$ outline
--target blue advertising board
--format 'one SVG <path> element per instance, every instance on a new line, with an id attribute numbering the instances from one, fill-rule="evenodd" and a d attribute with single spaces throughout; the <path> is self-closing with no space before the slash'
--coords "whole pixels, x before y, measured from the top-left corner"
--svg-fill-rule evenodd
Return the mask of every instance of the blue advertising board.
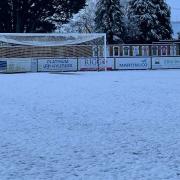
<path id="1" fill-rule="evenodd" d="M 5 71 L 6 71 L 7 67 L 7 61 L 0 61 L 0 72 Z"/>

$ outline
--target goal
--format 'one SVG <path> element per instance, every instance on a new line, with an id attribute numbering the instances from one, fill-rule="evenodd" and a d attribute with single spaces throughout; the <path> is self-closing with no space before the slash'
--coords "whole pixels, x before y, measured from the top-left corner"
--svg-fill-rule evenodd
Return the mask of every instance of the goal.
<path id="1" fill-rule="evenodd" d="M 82 63 L 83 65 L 82 61 L 86 62 L 87 60 L 92 58 L 96 59 L 96 63 L 97 67 L 94 70 L 98 69 L 100 60 L 104 60 L 106 65 L 106 34 L 101 33 L 81 34 L 76 33 L 64 34 L 55 33 L 51 34 L 27 33 L 0 33 L 0 66 L 2 63 L 3 68 L 0 67 L 1 72 L 25 72 L 48 71 L 74 71 L 84 69 L 79 67 Z M 7 63 L 7 68 L 4 67 Z M 104 64 L 104 70 L 106 68 Z"/>

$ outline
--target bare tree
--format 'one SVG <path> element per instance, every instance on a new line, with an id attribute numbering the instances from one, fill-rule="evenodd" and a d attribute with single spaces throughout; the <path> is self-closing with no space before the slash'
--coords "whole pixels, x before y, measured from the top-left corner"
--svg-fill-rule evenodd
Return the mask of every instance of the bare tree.
<path id="1" fill-rule="evenodd" d="M 86 5 L 84 9 L 81 10 L 78 14 L 74 15 L 72 19 L 70 20 L 68 24 L 64 25 L 63 26 L 60 30 L 62 32 L 73 32 L 86 33 L 90 33 L 94 32 L 95 28 L 95 23 L 94 21 L 95 17 L 96 5 L 95 1 L 91 1 L 89 0 Z"/>

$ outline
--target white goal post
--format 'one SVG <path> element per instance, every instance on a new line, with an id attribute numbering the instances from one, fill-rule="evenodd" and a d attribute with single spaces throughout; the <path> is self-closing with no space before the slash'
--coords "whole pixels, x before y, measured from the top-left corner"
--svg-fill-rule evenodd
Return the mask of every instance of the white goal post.
<path id="1" fill-rule="evenodd" d="M 86 33 L 88 34 L 72 33 L 65 34 L 55 33 L 0 33 L 0 61 L 7 61 L 7 68 L 11 67 L 11 72 L 14 66 L 18 72 L 18 64 L 22 64 L 20 69 L 26 71 L 26 67 L 23 69 L 24 64 L 29 61 L 40 60 L 45 60 L 49 59 L 53 60 L 64 59 L 90 58 L 96 58 L 98 63 L 100 58 L 103 58 L 106 65 L 107 60 L 106 49 L 107 49 L 106 42 L 106 34 L 102 33 Z M 18 63 L 22 61 L 24 63 Z M 28 63 L 28 69 L 30 66 Z M 32 71 L 29 68 L 28 71 Z M 0 63 L 1 64 L 5 65 L 4 63 Z"/>

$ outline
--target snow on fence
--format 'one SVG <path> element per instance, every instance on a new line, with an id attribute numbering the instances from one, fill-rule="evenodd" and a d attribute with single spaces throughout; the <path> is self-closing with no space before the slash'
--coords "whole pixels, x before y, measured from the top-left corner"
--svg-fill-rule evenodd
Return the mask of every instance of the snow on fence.
<path id="1" fill-rule="evenodd" d="M 152 69 L 173 69 L 180 68 L 180 57 L 152 57 Z"/>
<path id="2" fill-rule="evenodd" d="M 3 73 L 29 72 L 56 72 L 87 71 L 106 70 L 137 70 L 160 69 L 170 69 L 179 68 L 180 70 L 180 57 L 176 57 L 168 56 L 170 57 L 165 56 L 167 57 L 131 57 L 123 58 L 119 57 L 115 58 L 107 58 L 106 62 L 104 58 L 55 58 L 42 58 L 44 59 L 38 58 L 1 58 L 0 61 L 0 72 Z"/>
<path id="3" fill-rule="evenodd" d="M 151 68 L 151 58 L 146 58 L 140 57 L 138 58 L 116 58 L 115 61 L 115 69 L 118 70 L 146 70 Z"/>

